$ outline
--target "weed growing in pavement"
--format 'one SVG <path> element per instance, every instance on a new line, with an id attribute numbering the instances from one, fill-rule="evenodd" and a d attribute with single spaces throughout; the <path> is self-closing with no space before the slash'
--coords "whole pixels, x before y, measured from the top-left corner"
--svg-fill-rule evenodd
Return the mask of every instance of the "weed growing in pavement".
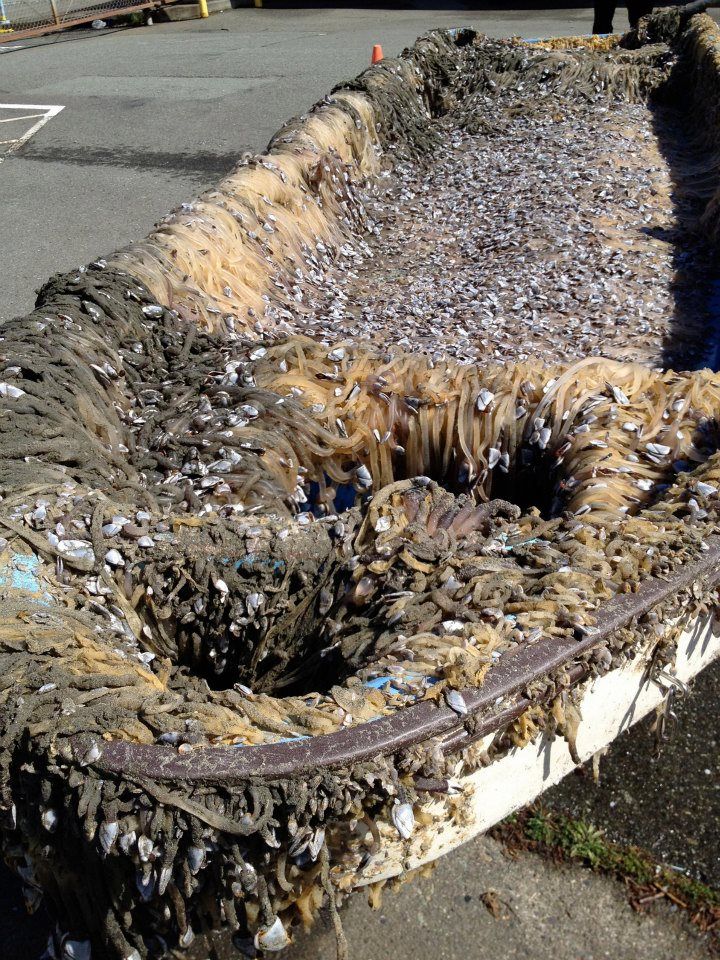
<path id="1" fill-rule="evenodd" d="M 714 947 L 720 947 L 720 891 L 654 859 L 648 851 L 633 845 L 628 846 L 608 840 L 602 831 L 586 821 L 555 812 L 536 804 L 510 816 L 491 831 L 491 835 L 502 841 L 509 852 L 532 851 L 556 862 L 573 862 L 582 864 L 625 883 L 631 906 L 639 912 L 652 902 L 664 900 L 686 911 L 691 922 L 712 936 Z"/>

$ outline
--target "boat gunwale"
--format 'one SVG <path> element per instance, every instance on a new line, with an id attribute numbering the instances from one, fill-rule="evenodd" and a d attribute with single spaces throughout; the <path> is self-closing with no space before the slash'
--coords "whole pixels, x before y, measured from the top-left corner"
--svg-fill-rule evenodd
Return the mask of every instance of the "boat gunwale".
<path id="1" fill-rule="evenodd" d="M 331 733 L 279 743 L 250 746 L 214 746 L 198 748 L 181 754 L 171 747 L 112 740 L 101 742 L 86 734 L 78 734 L 70 740 L 75 759 L 82 763 L 93 743 L 100 747 L 100 755 L 91 765 L 105 772 L 160 781 L 207 782 L 229 785 L 250 780 L 273 780 L 300 776 L 309 771 L 327 771 L 391 754 L 446 734 L 447 738 L 441 746 L 445 753 L 454 753 L 517 718 L 532 705 L 523 692 L 528 685 L 563 667 L 569 667 L 568 683 L 574 686 L 589 673 L 589 664 L 572 662 L 668 598 L 704 578 L 711 589 L 720 583 L 720 536 L 709 537 L 705 553 L 668 579 L 654 577 L 643 580 L 636 592 L 616 595 L 598 607 L 595 627 L 583 629 L 581 636 L 563 638 L 545 637 L 519 653 L 505 654 L 488 674 L 484 685 L 461 690 L 468 712 L 462 716 L 445 705 L 426 700 L 403 708 L 394 714 Z"/>

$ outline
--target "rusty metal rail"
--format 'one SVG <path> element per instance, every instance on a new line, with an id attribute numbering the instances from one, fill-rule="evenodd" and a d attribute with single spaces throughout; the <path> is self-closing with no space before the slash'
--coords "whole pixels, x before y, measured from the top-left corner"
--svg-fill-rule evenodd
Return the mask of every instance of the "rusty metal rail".
<path id="1" fill-rule="evenodd" d="M 530 683 L 566 666 L 570 683 L 577 683 L 589 670 L 578 658 L 658 604 L 702 579 L 712 588 L 720 582 L 720 537 L 711 537 L 705 554 L 685 566 L 670 581 L 652 577 L 642 583 L 637 592 L 617 595 L 597 609 L 596 626 L 577 638 L 545 638 L 520 651 L 504 655 L 489 672 L 482 687 L 462 690 L 469 714 L 462 717 L 447 706 L 424 701 L 359 726 L 312 738 L 258 746 L 198 748 L 182 755 L 171 747 L 136 744 L 124 741 L 111 741 L 102 745 L 102 754 L 93 764 L 106 772 L 163 781 L 208 782 L 231 784 L 253 779 L 272 780 L 349 765 L 381 755 L 387 755 L 438 736 L 447 735 L 443 745 L 445 752 L 453 752 L 520 716 L 532 704 L 522 693 Z M 87 754 L 90 738 L 80 735 L 73 740 L 73 750 L 78 761 Z"/>
<path id="2" fill-rule="evenodd" d="M 29 39 L 89 23 L 97 19 L 110 19 L 145 10 L 159 9 L 174 0 L 0 0 L 0 44 Z"/>
<path id="3" fill-rule="evenodd" d="M 693 0 L 693 1 L 681 7 L 681 12 L 684 17 L 689 17 L 696 14 L 705 12 L 708 9 L 720 7 L 720 0 Z"/>

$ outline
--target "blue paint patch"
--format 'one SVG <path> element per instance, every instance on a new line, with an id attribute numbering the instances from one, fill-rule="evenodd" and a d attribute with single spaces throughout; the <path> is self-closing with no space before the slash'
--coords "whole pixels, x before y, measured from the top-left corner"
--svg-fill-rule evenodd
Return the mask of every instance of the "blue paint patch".
<path id="1" fill-rule="evenodd" d="M 33 593 L 40 592 L 42 588 L 37 576 L 40 564 L 38 557 L 34 555 L 23 555 L 15 554 L 12 561 L 13 567 L 11 584 L 13 588 Z"/>
<path id="2" fill-rule="evenodd" d="M 707 304 L 712 330 L 712 340 L 708 353 L 705 363 L 714 371 L 720 370 L 720 278 L 709 283 L 709 294 L 707 300 Z"/>
<path id="3" fill-rule="evenodd" d="M 562 37 L 528 38 L 522 37 L 522 42 L 530 44 L 538 43 L 553 39 L 563 39 Z M 615 35 L 606 33 L 604 34 L 592 34 L 578 35 L 578 39 L 593 39 L 594 37 L 598 37 L 604 39 Z"/>
<path id="4" fill-rule="evenodd" d="M 372 689 L 381 689 L 386 688 L 385 692 L 392 694 L 401 694 L 402 691 L 393 686 L 393 678 L 386 676 L 384 677 L 378 677 L 365 682 L 364 687 Z M 418 673 L 410 672 L 406 672 L 405 676 L 408 681 L 420 680 L 428 687 L 433 686 L 439 682 L 439 678 Z"/>
<path id="5" fill-rule="evenodd" d="M 350 509 L 356 504 L 357 493 L 353 486 L 349 484 L 345 484 L 338 487 L 334 503 L 336 512 L 340 513 Z"/>
<path id="6" fill-rule="evenodd" d="M 9 585 L 14 589 L 29 593 L 39 593 L 42 588 L 36 574 L 39 568 L 39 559 L 33 555 L 13 554 L 8 562 L 0 562 L 0 586 L 7 586 L 9 577 Z"/>
<path id="7" fill-rule="evenodd" d="M 519 547 L 530 545 L 540 542 L 547 543 L 547 541 L 542 541 L 540 537 L 535 537 L 513 544 L 506 544 L 503 548 L 505 552 L 511 552 Z"/>
<path id="8" fill-rule="evenodd" d="M 371 689 L 382 689 L 383 687 L 387 687 L 386 692 L 393 694 L 398 694 L 401 692 L 392 685 L 392 677 L 379 677 L 365 682 L 364 686 Z"/>
<path id="9" fill-rule="evenodd" d="M 272 560 L 269 558 L 260 558 L 251 553 L 240 559 L 235 562 L 234 567 L 237 570 L 245 569 L 250 570 L 260 568 L 269 568 L 276 572 L 284 572 L 286 568 L 286 564 L 284 560 Z"/>
<path id="10" fill-rule="evenodd" d="M 37 556 L 15 553 L 7 560 L 0 561 L 0 587 L 8 587 L 24 594 L 33 595 L 35 600 L 45 606 L 53 603 L 53 598 L 44 588 L 38 577 L 41 562 Z"/>
<path id="11" fill-rule="evenodd" d="M 337 487 L 335 497 L 333 501 L 333 508 L 336 513 L 340 514 L 354 507 L 358 498 L 358 493 L 351 484 L 342 484 Z M 314 481 L 309 484 L 308 501 L 300 506 L 300 513 L 313 513 L 317 518 L 324 515 L 320 510 L 317 503 L 321 488 L 318 482 Z M 325 486 L 333 486 L 333 480 L 325 474 Z"/>

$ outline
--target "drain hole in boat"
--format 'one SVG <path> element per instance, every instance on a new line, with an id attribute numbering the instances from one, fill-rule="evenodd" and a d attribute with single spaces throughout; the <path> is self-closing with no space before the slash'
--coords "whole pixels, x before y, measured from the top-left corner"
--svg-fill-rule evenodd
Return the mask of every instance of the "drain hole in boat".
<path id="1" fill-rule="evenodd" d="M 458 539 L 470 532 L 483 538 L 494 535 L 493 522 L 510 522 L 521 512 L 533 507 L 546 515 L 559 508 L 557 458 L 542 451 L 519 451 L 518 465 L 506 457 L 494 471 L 490 505 L 476 499 L 462 472 L 453 467 L 446 474 L 395 482 L 382 488 L 371 499 L 352 485 L 308 482 L 302 511 L 322 521 L 285 521 L 281 555 L 256 547 L 233 562 L 221 556 L 205 590 L 198 589 L 198 577 L 187 577 L 171 598 L 172 615 L 164 629 L 174 624 L 179 661 L 204 676 L 213 689 L 226 689 L 240 683 L 256 693 L 302 696 L 329 691 L 376 658 L 379 648 L 388 642 L 389 623 L 382 597 L 399 588 L 392 575 L 384 574 L 390 557 L 374 541 L 374 533 L 387 530 L 380 522 L 369 538 L 357 540 L 363 523 L 367 529 L 373 504 L 393 495 L 399 505 L 405 496 L 412 519 L 398 515 L 398 533 L 404 523 L 416 521 L 413 497 L 425 497 L 429 535 L 417 561 L 420 585 L 423 567 L 437 569 L 448 552 L 434 543 L 434 532 L 449 528 Z M 380 576 L 355 574 L 359 564 Z M 366 500 L 362 515 L 352 508 Z"/>

